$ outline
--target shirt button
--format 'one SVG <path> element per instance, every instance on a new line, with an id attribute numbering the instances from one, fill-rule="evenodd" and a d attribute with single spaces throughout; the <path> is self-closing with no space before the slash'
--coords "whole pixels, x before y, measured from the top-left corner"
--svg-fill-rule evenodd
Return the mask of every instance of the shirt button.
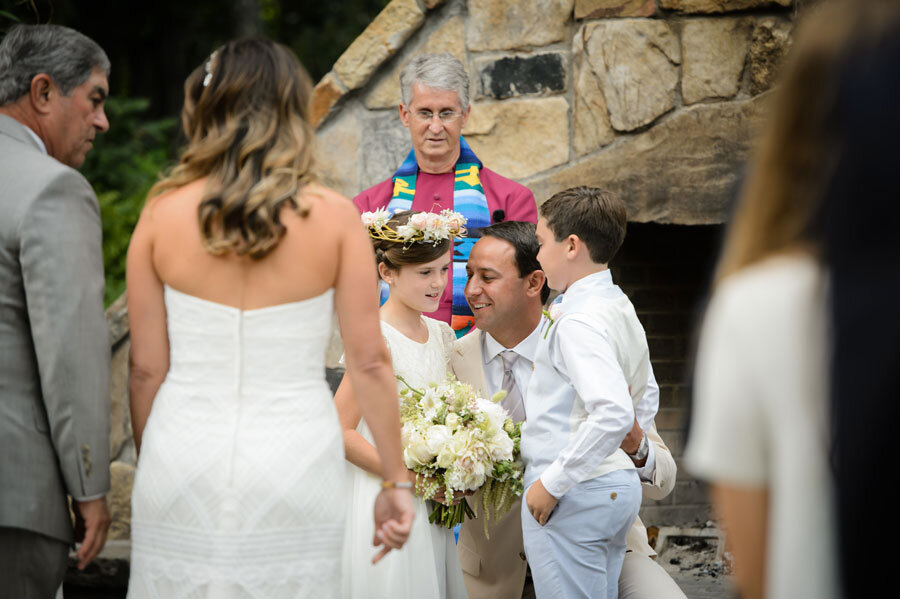
<path id="1" fill-rule="evenodd" d="M 519 556 L 523 561 L 526 560 L 526 554 L 523 552 L 519 552 Z"/>
<path id="2" fill-rule="evenodd" d="M 439 201 L 440 199 L 440 194 L 435 193 L 434 195 L 434 199 L 435 201 Z"/>

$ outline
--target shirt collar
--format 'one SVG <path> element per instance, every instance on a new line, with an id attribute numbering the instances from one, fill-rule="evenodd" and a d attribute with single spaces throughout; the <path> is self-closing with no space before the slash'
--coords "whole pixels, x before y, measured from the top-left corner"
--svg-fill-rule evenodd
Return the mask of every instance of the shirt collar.
<path id="1" fill-rule="evenodd" d="M 513 348 L 506 348 L 496 340 L 488 333 L 484 331 L 483 338 L 483 351 L 486 364 L 495 358 L 505 350 L 510 349 L 533 363 L 536 357 L 539 335 L 540 323 L 529 335 Z"/>
<path id="2" fill-rule="evenodd" d="M 561 303 L 562 307 L 585 296 L 590 295 L 601 289 L 607 289 L 614 286 L 611 271 L 607 269 L 599 272 L 593 273 L 578 280 L 571 284 L 562 296 Z"/>
<path id="3" fill-rule="evenodd" d="M 42 153 L 46 155 L 48 154 L 45 143 L 43 141 L 32 129 L 25 125 L 22 125 L 26 131 L 33 139 L 38 145 Z"/>

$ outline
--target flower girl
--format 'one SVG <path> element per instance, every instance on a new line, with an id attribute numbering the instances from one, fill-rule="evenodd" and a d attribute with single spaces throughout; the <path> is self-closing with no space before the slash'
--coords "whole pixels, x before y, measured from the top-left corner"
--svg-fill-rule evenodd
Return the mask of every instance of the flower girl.
<path id="1" fill-rule="evenodd" d="M 449 357 L 456 336 L 447 324 L 421 315 L 436 310 L 448 279 L 454 236 L 464 234 L 464 217 L 448 210 L 440 214 L 406 211 L 392 217 L 384 210 L 362 215 L 374 245 L 379 276 L 389 287 L 390 293 L 380 312 L 381 328 L 393 361 L 394 371 L 413 387 L 424 388 L 430 383 L 444 381 L 447 376 Z M 409 539 L 403 550 L 391 552 L 373 566 L 372 551 L 365 546 L 373 541 L 372 506 L 381 484 L 381 465 L 367 425 L 361 420 L 355 397 L 367 391 L 352 388 L 349 377 L 345 376 L 335 396 L 350 473 L 350 489 L 342 571 L 342 596 L 357 599 L 366 598 L 419 599 L 423 597 L 449 599 L 467 596 L 451 530 L 428 522 L 429 511 L 421 497 L 416 503 L 416 516 Z M 441 489 L 435 499 L 442 500 L 444 495 Z M 410 482 L 415 482 L 415 474 L 410 471 Z"/>

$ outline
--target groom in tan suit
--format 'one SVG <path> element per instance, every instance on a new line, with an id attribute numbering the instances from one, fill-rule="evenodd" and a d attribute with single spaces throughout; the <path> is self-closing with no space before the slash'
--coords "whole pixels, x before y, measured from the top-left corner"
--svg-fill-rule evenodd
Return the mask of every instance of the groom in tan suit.
<path id="1" fill-rule="evenodd" d="M 549 290 L 537 259 L 538 246 L 532 223 L 507 221 L 482 229 L 482 238 L 473 246 L 467 266 L 466 298 L 472 309 L 477 329 L 461 339 L 451 357 L 451 367 L 458 379 L 473 385 L 480 395 L 487 397 L 502 388 L 508 392 L 503 404 L 517 422 L 525 418 L 522 396 L 530 378 L 539 335 L 537 330 Z M 519 503 L 518 499 L 507 514 L 497 522 L 489 521 L 490 540 L 484 536 L 482 519 L 467 520 L 462 525 L 457 548 L 470 599 L 520 599 L 523 595 L 527 567 L 523 545 Z M 620 598 L 684 598 L 683 593 L 654 559 L 656 555 L 648 543 L 646 530 L 638 517 L 627 537 L 627 552 L 619 583 Z M 654 427 L 644 432 L 636 425 L 621 446 L 632 458 L 643 482 L 644 497 L 660 500 L 674 488 L 676 469 L 674 460 Z M 651 371 L 648 393 L 659 393 Z M 472 504 L 477 505 L 481 497 L 476 495 Z"/>

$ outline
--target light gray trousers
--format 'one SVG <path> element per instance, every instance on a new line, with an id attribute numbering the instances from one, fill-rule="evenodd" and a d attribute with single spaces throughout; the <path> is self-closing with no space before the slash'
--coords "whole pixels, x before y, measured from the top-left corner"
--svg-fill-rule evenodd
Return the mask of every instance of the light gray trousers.
<path id="1" fill-rule="evenodd" d="M 57 590 L 64 580 L 68 559 L 69 547 L 66 542 L 23 529 L 0 527 L 0 596 L 19 599 L 55 599 Z"/>
<path id="2" fill-rule="evenodd" d="M 618 580 L 626 550 L 626 534 L 637 516 L 642 497 L 639 478 L 635 470 L 619 470 L 594 479 L 580 483 L 562 496 L 546 524 L 541 527 L 528 510 L 526 500 L 522 501 L 522 520 L 524 545 L 538 599 L 617 599 Z"/>

